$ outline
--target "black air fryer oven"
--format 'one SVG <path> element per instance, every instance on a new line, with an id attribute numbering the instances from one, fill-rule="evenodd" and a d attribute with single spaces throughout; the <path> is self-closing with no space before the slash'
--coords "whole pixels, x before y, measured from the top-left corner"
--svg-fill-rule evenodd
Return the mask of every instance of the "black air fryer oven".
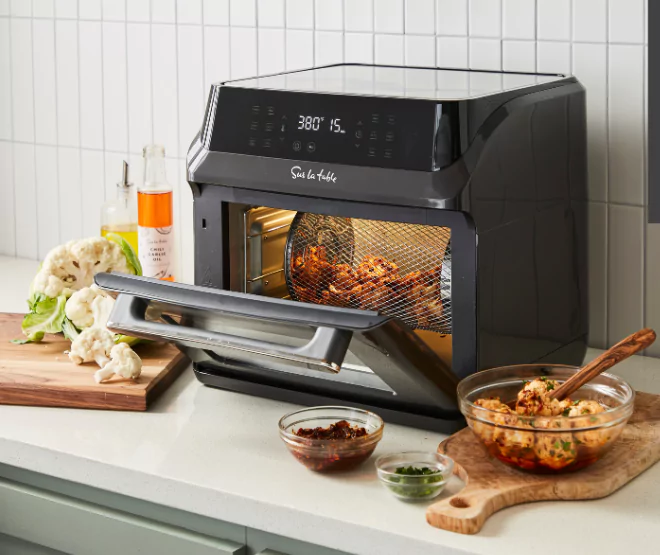
<path id="1" fill-rule="evenodd" d="M 207 385 L 306 404 L 350 404 L 372 409 L 390 420 L 449 432 L 460 420 L 455 398 L 456 381 L 480 369 L 498 365 L 550 360 L 578 364 L 583 360 L 587 327 L 586 232 L 585 91 L 575 78 L 549 75 L 356 65 L 337 65 L 258 78 L 233 81 L 212 86 L 204 122 L 187 156 L 188 178 L 194 195 L 195 287 L 106 274 L 97 277 L 100 286 L 120 293 L 110 322 L 113 329 L 127 334 L 173 341 L 193 359 L 196 376 Z"/>

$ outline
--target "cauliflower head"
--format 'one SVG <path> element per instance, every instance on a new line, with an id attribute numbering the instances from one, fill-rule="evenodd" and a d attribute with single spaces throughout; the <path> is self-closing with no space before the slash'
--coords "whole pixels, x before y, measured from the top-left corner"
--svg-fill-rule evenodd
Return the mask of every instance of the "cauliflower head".
<path id="1" fill-rule="evenodd" d="M 130 264 L 124 251 L 120 245 L 103 237 L 93 237 L 66 243 L 53 248 L 46 256 L 39 271 L 35 277 L 32 286 L 32 295 L 40 293 L 52 298 L 63 294 L 69 296 L 73 292 L 92 285 L 94 276 L 98 273 L 105 272 L 137 273 L 136 269 Z"/>
<path id="2" fill-rule="evenodd" d="M 93 283 L 90 287 L 85 287 L 73 293 L 66 303 L 65 312 L 68 319 L 79 329 L 83 329 L 95 325 L 106 326 L 109 313 L 115 300 Z"/>
<path id="3" fill-rule="evenodd" d="M 139 356 L 126 343 L 120 343 L 111 348 L 110 355 L 110 361 L 94 374 L 94 378 L 97 383 L 101 383 L 109 379 L 115 375 L 128 379 L 135 379 L 140 376 L 142 367 L 142 362 Z"/>
<path id="4" fill-rule="evenodd" d="M 110 360 L 110 353 L 115 345 L 113 334 L 105 328 L 99 327 L 91 327 L 83 330 L 75 339 L 72 343 L 69 355 L 70 360 L 76 364 L 80 364 L 95 361 L 102 369 Z"/>

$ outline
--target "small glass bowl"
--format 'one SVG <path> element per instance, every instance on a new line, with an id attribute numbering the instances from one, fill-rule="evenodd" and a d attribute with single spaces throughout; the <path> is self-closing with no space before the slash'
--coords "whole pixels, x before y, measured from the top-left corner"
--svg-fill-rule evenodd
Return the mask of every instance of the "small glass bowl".
<path id="1" fill-rule="evenodd" d="M 382 484 L 398 498 L 408 501 L 422 501 L 437 497 L 444 488 L 452 473 L 455 462 L 449 457 L 438 453 L 428 452 L 403 452 L 380 456 L 376 461 L 376 465 L 378 476 Z M 406 475 L 395 472 L 398 468 L 411 466 L 418 468 L 426 467 L 434 470 L 433 474 L 417 475 Z"/>
<path id="2" fill-rule="evenodd" d="M 372 454 L 383 434 L 384 421 L 374 413 L 356 408 L 336 406 L 321 406 L 296 411 L 286 415 L 279 421 L 280 436 L 292 454 L 306 467 L 317 472 L 331 472 L 348 470 L 356 467 L 365 461 Z M 347 421 L 351 426 L 365 427 L 367 436 L 350 439 L 312 439 L 297 436 L 293 431 L 302 428 L 326 428 L 333 424 L 343 420 Z"/>
<path id="3" fill-rule="evenodd" d="M 525 382 L 540 377 L 556 380 L 561 384 L 576 373 L 579 367 L 560 365 L 526 364 L 496 368 L 478 372 L 462 380 L 457 389 L 461 410 L 469 426 L 486 448 L 490 455 L 513 467 L 536 473 L 555 473 L 579 470 L 599 460 L 614 444 L 622 432 L 633 411 L 635 392 L 628 383 L 614 375 L 603 372 L 569 397 L 574 400 L 594 400 L 606 408 L 605 412 L 573 416 L 531 416 L 509 415 L 475 405 L 475 400 L 497 397 L 503 402 L 511 406 Z"/>

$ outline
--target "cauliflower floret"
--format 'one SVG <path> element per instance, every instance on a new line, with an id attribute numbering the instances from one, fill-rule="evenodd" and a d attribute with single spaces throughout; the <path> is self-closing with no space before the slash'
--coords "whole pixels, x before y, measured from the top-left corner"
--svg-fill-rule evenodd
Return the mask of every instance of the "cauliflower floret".
<path id="1" fill-rule="evenodd" d="M 574 403 L 568 412 L 568 416 L 573 417 L 581 417 L 572 421 L 573 428 L 585 428 L 592 427 L 599 421 L 593 415 L 604 412 L 605 408 L 601 404 L 596 401 L 590 400 L 579 400 Z M 612 435 L 610 428 L 606 427 L 601 429 L 596 429 L 583 432 L 576 432 L 574 435 L 576 443 L 584 445 L 586 447 L 598 447 L 607 443 Z"/>
<path id="2" fill-rule="evenodd" d="M 126 258 L 119 245 L 102 237 L 93 237 L 76 241 L 72 241 L 54 248 L 48 253 L 32 284 L 32 292 L 42 293 L 49 297 L 56 297 L 62 294 L 69 295 L 73 292 L 89 286 L 93 283 L 94 275 L 101 272 L 113 272 L 132 273 Z"/>
<path id="3" fill-rule="evenodd" d="M 77 328 L 82 329 L 96 325 L 101 327 L 105 327 L 107 322 L 107 317 L 114 303 L 114 299 L 94 284 L 89 287 L 85 287 L 75 292 L 68 300 L 66 304 L 65 311 L 67 317 Z"/>
<path id="4" fill-rule="evenodd" d="M 142 367 L 142 362 L 138 355 L 125 343 L 121 343 L 114 346 L 110 352 L 110 356 L 111 360 L 103 367 L 94 374 L 94 379 L 99 383 L 106 381 L 115 374 L 127 379 L 135 379 L 140 376 Z"/>
<path id="5" fill-rule="evenodd" d="M 80 364 L 95 361 L 102 369 L 110 360 L 109 356 L 115 344 L 113 334 L 106 329 L 101 327 L 91 327 L 83 330 L 72 343 L 69 353 L 70 360 L 76 364 Z"/>
<path id="6" fill-rule="evenodd" d="M 550 433 L 537 434 L 534 450 L 540 464 L 555 470 L 559 470 L 571 464 L 576 460 L 577 452 L 577 445 L 571 433 L 554 432 Z"/>

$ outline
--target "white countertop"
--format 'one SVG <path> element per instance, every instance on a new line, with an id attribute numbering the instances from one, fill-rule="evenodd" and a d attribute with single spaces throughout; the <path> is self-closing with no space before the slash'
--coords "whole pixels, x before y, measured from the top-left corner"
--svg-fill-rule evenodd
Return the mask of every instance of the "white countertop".
<path id="1" fill-rule="evenodd" d="M 349 474 L 330 476 L 307 471 L 288 453 L 277 434 L 277 420 L 294 405 L 204 387 L 196 381 L 191 370 L 186 371 L 147 413 L 112 412 L 28 407 L 0 406 L 0 462 L 304 541 L 364 555 L 397 555 L 473 553 L 495 555 L 533 552 L 537 555 L 556 554 L 557 542 L 572 553 L 619 554 L 660 544 L 660 464 L 654 467 L 608 498 L 596 501 L 535 503 L 509 508 L 492 516 L 478 535 L 466 536 L 435 529 L 425 522 L 425 505 L 400 502 L 378 484 L 372 462 Z M 24 311 L 27 287 L 37 264 L 0 257 L 0 311 Z M 392 425 L 388 425 L 375 455 L 398 450 L 435 450 L 443 435 Z M 639 390 L 660 394 L 660 360 L 635 357 L 621 364 L 617 372 Z M 454 491 L 462 486 L 457 479 L 449 489 Z M 591 349 L 589 358 L 599 353 Z"/>

